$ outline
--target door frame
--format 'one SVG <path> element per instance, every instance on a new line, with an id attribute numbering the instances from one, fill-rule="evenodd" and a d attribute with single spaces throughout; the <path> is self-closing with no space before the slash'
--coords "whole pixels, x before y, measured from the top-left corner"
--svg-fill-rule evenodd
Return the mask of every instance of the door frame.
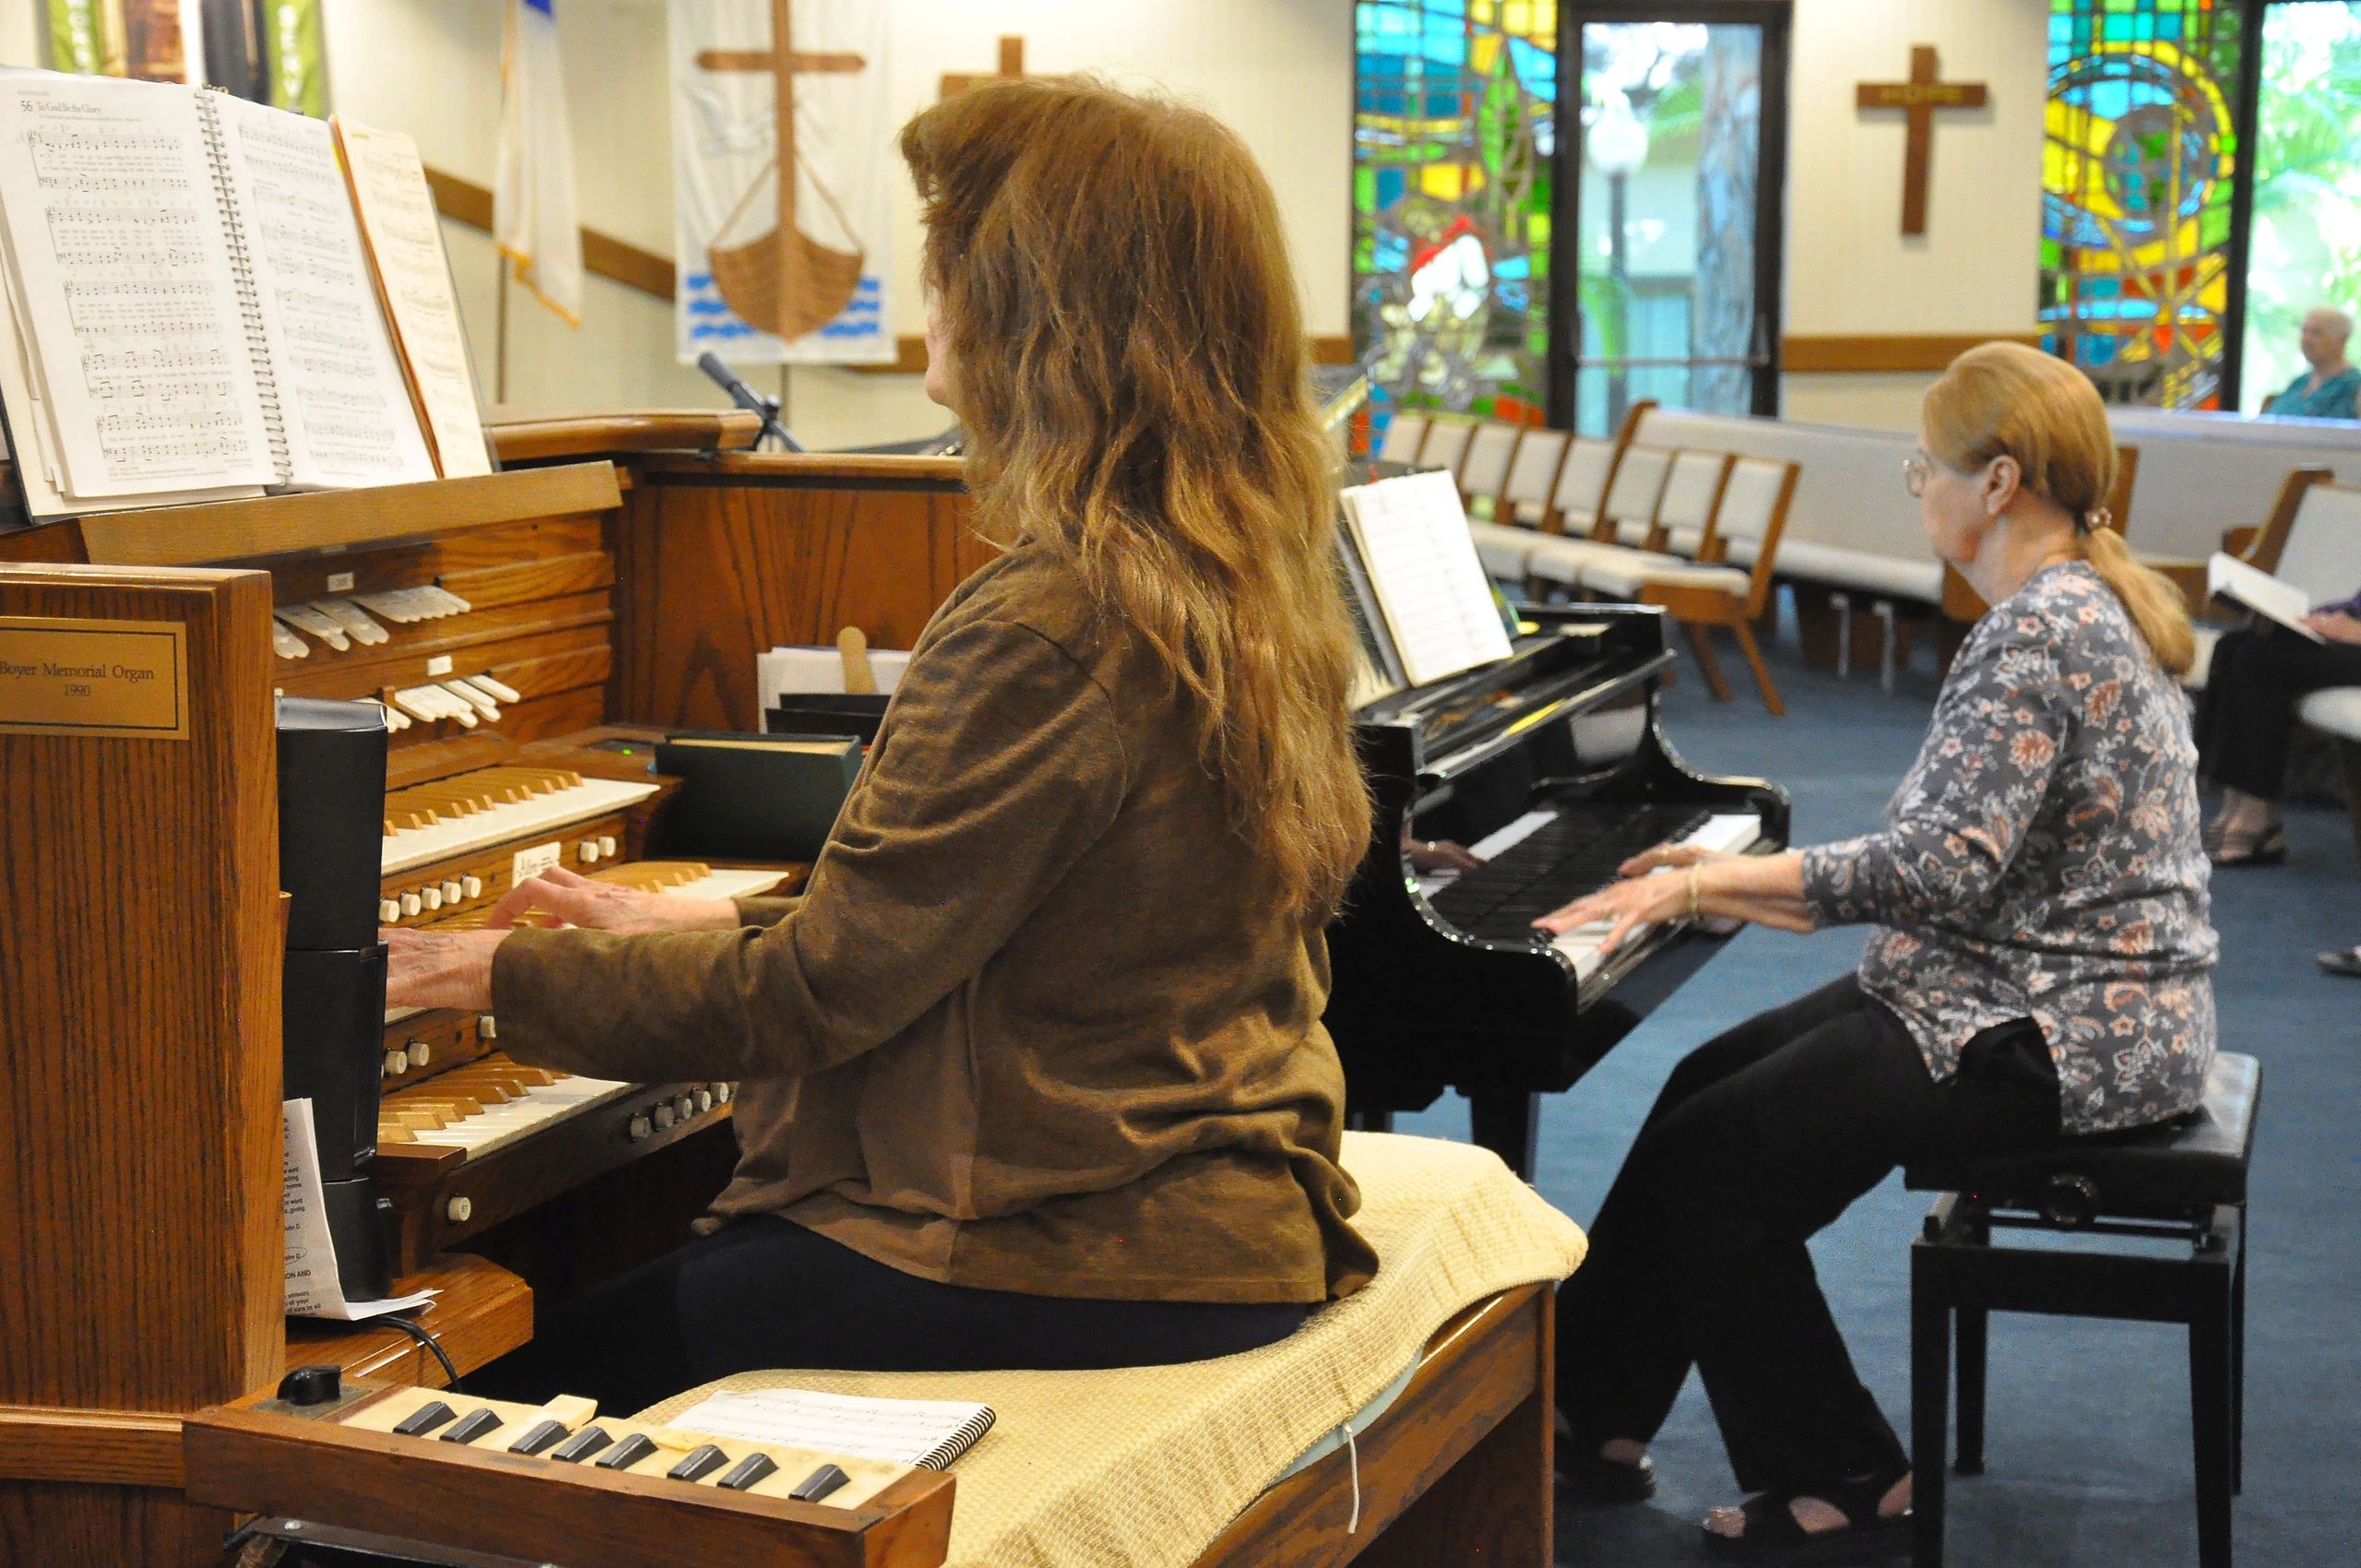
<path id="1" fill-rule="evenodd" d="M 1557 62 L 1557 130 L 1552 170 L 1554 203 L 1548 350 L 1546 366 L 1549 423 L 1571 430 L 1575 413 L 1581 332 L 1578 239 L 1581 230 L 1581 171 L 1584 155 L 1581 28 L 1589 23 L 1665 22 L 1750 25 L 1762 28 L 1760 137 L 1757 180 L 1754 284 L 1766 362 L 1754 371 L 1750 412 L 1775 417 L 1780 409 L 1781 356 L 1792 0 L 1562 0 L 1559 19 Z"/>

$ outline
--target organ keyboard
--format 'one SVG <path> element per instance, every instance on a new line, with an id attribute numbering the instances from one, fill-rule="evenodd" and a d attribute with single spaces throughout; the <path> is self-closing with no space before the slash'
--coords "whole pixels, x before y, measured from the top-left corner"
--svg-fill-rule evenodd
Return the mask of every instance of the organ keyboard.
<path id="1" fill-rule="evenodd" d="M 1680 923 L 1631 933 L 1613 953 L 1602 953 L 1603 925 L 1548 937 L 1532 921 L 1612 880 L 1625 858 L 1668 839 L 1734 853 L 1783 847 L 1789 814 L 1785 791 L 1762 780 L 1699 775 L 1680 763 L 1656 724 L 1655 688 L 1670 661 L 1658 610 L 1613 606 L 1525 612 L 1536 622 L 1502 661 L 1368 704 L 1356 721 L 1378 807 L 1371 842 L 1329 943 L 1335 982 L 1325 1021 L 1345 1063 L 1350 1115 L 1380 1126 L 1396 1111 L 1424 1109 L 1447 1087 L 1467 1094 L 1476 1137 L 1529 1177 L 1538 1094 L 1568 1087 L 1714 951 Z M 1484 861 L 1474 871 L 1418 877 L 1405 865 L 1408 839 L 1456 839 Z"/>

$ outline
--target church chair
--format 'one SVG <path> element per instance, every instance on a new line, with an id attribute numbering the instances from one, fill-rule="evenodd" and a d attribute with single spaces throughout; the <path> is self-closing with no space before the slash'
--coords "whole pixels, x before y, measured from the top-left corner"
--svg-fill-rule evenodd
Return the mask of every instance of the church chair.
<path id="1" fill-rule="evenodd" d="M 1612 441 L 1584 436 L 1574 436 L 1558 473 L 1540 525 L 1545 532 L 1570 537 L 1585 537 L 1596 527 L 1608 486 L 1615 473 L 1620 448 Z"/>
<path id="2" fill-rule="evenodd" d="M 1406 465 L 1415 463 L 1432 422 L 1426 414 L 1398 409 L 1390 419 L 1377 456 L 1378 461 Z"/>
<path id="3" fill-rule="evenodd" d="M 1479 555 L 1489 576 L 1502 582 L 1522 582 L 1534 541 L 1540 537 L 1537 525 L 1549 507 L 1560 470 L 1572 440 L 1569 432 L 1528 427 L 1518 443 L 1489 521 L 1472 521 Z"/>
<path id="4" fill-rule="evenodd" d="M 1739 647 L 1770 713 L 1784 718 L 1784 705 L 1768 671 L 1753 627 L 1770 605 L 1779 546 L 1801 470 L 1797 463 L 1740 457 L 1730 464 L 1696 565 L 1666 557 L 1667 564 L 1651 564 L 1631 577 L 1596 583 L 1602 591 L 1619 585 L 1633 590 L 1621 595 L 1661 607 L 1682 627 L 1708 686 L 1718 701 L 1731 695 L 1711 647 L 1712 630 L 1726 628 Z M 1729 557 L 1742 554 L 1751 564 L 1744 569 L 1726 564 Z"/>
<path id="5" fill-rule="evenodd" d="M 1488 420 L 1474 428 L 1457 479 L 1465 505 L 1472 517 L 1481 501 L 1485 515 L 1496 520 L 1501 517 L 1501 498 L 1524 427 Z"/>
<path id="6" fill-rule="evenodd" d="M 1675 456 L 1671 450 L 1653 446 L 1629 445 L 1617 455 L 1591 532 L 1584 537 L 1568 536 L 1537 540 L 1526 564 L 1526 576 L 1538 599 L 1584 586 L 1585 566 L 1629 551 L 1615 541 L 1627 532 L 1634 545 L 1653 529 Z"/>
<path id="7" fill-rule="evenodd" d="M 2310 488 L 2332 480 L 2332 469 L 2323 465 L 2305 465 L 2293 468 L 2282 481 L 2272 505 L 2260 525 L 2236 527 L 2223 531 L 2220 550 L 2267 574 L 2275 572 L 2289 532 Z M 2193 616 L 2205 614 L 2210 600 L 2206 560 L 2142 556 L 2142 562 L 2167 576 L 2179 588 Z M 2201 629 L 2201 669 L 2211 646 L 2212 635 Z M 2192 671 L 2191 688 L 2202 688 L 2202 674 Z"/>
<path id="8" fill-rule="evenodd" d="M 1431 424 L 1416 461 L 1420 469 L 1448 471 L 1456 481 L 1477 427 L 1476 422 L 1463 419 L 1438 418 Z"/>
<path id="9" fill-rule="evenodd" d="M 1645 550 L 1694 559 L 1712 533 L 1712 526 L 1734 457 L 1727 453 L 1683 449 L 1673 457 L 1653 525 L 1642 547 Z"/>
<path id="10" fill-rule="evenodd" d="M 2163 1127 L 2064 1141 L 2052 1148 L 2000 1158 L 1908 1165 L 1905 1186 L 1939 1194 L 1912 1249 L 1912 1432 L 1914 1465 L 1914 1568 L 1941 1568 L 1948 1487 L 1944 1463 L 1956 1324 L 1957 1473 L 1972 1477 L 1984 1471 L 1987 1318 L 1996 1310 L 2187 1325 L 2200 1568 L 2231 1568 L 2231 1500 L 2241 1485 L 2248 1178 L 2261 1073 L 2255 1057 L 2217 1052 L 2200 1110 Z M 2037 1230 L 2080 1242 L 2035 1248 L 1994 1244 L 1995 1230 Z M 2185 1245 L 2185 1254 L 2120 1250 L 2092 1244 L 2101 1236 Z"/>

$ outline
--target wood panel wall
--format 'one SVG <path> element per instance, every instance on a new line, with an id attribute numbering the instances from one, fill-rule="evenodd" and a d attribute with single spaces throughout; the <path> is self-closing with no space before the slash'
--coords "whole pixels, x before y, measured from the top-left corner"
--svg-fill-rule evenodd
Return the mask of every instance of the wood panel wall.
<path id="1" fill-rule="evenodd" d="M 623 721 L 754 731 L 762 725 L 754 684 L 754 658 L 775 647 L 833 643 L 839 629 L 856 625 L 874 648 L 908 648 L 952 588 L 996 552 L 973 531 L 959 459 L 734 454 L 650 457 L 633 464 L 637 478 L 615 523 L 619 667 L 611 692 L 610 711 Z"/>

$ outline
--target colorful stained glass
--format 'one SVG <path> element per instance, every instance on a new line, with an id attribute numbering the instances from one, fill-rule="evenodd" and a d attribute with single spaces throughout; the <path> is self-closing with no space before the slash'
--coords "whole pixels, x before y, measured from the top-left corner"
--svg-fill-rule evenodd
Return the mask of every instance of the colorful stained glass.
<path id="1" fill-rule="evenodd" d="M 2233 187 L 2240 152 L 2232 106 L 2243 41 L 2238 7 L 2211 0 L 2051 0 L 2040 313 L 2046 347 L 2082 366 L 2112 401 L 2184 408 L 2221 407 Z"/>
<path id="2" fill-rule="evenodd" d="M 1380 425 L 1392 408 L 1410 403 L 1537 424 L 1545 399 L 1551 160 L 1555 130 L 1557 0 L 1359 0 L 1356 6 L 1358 72 L 1355 124 L 1353 321 L 1356 350 L 1370 372 Z"/>

